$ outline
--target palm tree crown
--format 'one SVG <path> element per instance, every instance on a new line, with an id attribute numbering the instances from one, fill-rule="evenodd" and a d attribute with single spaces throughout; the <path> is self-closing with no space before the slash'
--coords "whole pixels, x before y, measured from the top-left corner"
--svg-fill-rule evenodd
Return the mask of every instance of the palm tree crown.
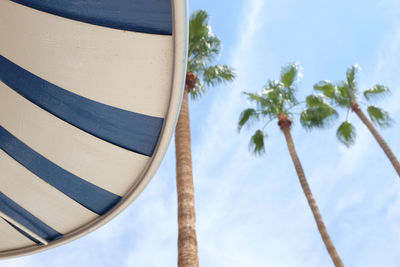
<path id="1" fill-rule="evenodd" d="M 278 119 L 278 124 L 282 127 L 290 126 L 293 113 L 292 111 L 299 103 L 295 96 L 297 89 L 296 82 L 302 74 L 302 68 L 296 64 L 290 64 L 282 69 L 279 81 L 275 80 L 269 80 L 266 86 L 258 94 L 245 92 L 243 93 L 248 96 L 249 101 L 255 104 L 255 107 L 246 109 L 239 115 L 238 129 L 241 130 L 244 125 L 251 126 L 262 119 L 267 118 L 267 121 L 262 128 L 256 130 L 250 141 L 249 146 L 254 154 L 261 154 L 265 152 L 264 139 L 267 136 L 264 129 L 271 122 L 276 119 Z"/>
<path id="2" fill-rule="evenodd" d="M 206 11 L 201 10 L 191 14 L 189 24 L 189 44 L 187 70 L 188 74 L 187 77 L 191 82 L 191 83 L 188 89 L 193 99 L 195 99 L 202 95 L 206 91 L 206 87 L 213 86 L 227 81 L 231 81 L 235 78 L 235 74 L 232 68 L 226 65 L 210 65 L 220 53 L 221 49 L 221 42 L 213 33 L 208 21 L 208 15 Z"/>
<path id="3" fill-rule="evenodd" d="M 336 132 L 337 137 L 339 141 L 348 147 L 354 144 L 356 137 L 356 130 L 353 124 L 349 122 L 349 117 L 350 111 L 355 111 L 360 110 L 360 104 L 367 105 L 367 111 L 372 122 L 376 125 L 382 127 L 389 127 L 392 121 L 388 113 L 382 109 L 372 104 L 368 106 L 363 100 L 370 102 L 390 93 L 389 88 L 383 85 L 378 84 L 364 91 L 362 95 L 363 99 L 360 101 L 359 92 L 356 79 L 359 66 L 356 64 L 347 69 L 346 75 L 346 79 L 335 84 L 330 81 L 321 81 L 314 85 L 314 89 L 323 94 L 314 94 L 307 97 L 307 100 L 316 100 L 314 101 L 307 101 L 307 108 L 302 112 L 301 121 L 304 126 L 309 129 L 316 128 L 321 128 L 327 126 L 329 121 L 338 117 L 337 111 L 333 109 L 328 112 L 326 108 L 320 108 L 321 113 L 314 112 L 319 102 L 329 103 L 336 107 L 346 109 L 346 119 L 341 123 Z"/>

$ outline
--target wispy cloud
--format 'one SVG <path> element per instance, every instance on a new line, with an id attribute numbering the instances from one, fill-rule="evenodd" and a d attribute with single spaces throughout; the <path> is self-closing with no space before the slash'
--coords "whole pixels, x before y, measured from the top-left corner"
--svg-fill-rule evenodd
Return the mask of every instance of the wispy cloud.
<path id="1" fill-rule="evenodd" d="M 249 155 L 246 145 L 248 139 L 245 133 L 235 136 L 234 132 L 238 114 L 246 105 L 239 93 L 246 88 L 260 89 L 254 84 L 251 70 L 259 67 L 251 59 L 253 41 L 259 30 L 264 33 L 269 31 L 255 8 L 244 21 L 250 20 L 258 23 L 243 23 L 240 34 L 243 38 L 236 44 L 230 64 L 238 68 L 240 75 L 235 83 L 217 94 L 213 93 L 214 100 L 203 128 L 202 137 L 195 145 L 195 175 L 198 198 L 199 238 L 201 245 L 200 255 L 204 265 L 212 264 L 220 266 L 242 266 L 245 262 L 250 266 L 263 266 L 267 263 L 271 266 L 325 266 L 330 260 L 317 232 L 313 219 L 297 181 L 283 140 L 280 136 L 279 130 L 272 130 L 267 156 L 256 158 Z M 383 176 L 379 169 L 391 168 L 384 155 L 366 128 L 354 115 L 353 120 L 358 130 L 358 139 L 356 145 L 350 150 L 337 144 L 333 131 L 328 132 L 332 137 L 329 142 L 326 137 L 327 133 L 305 137 L 300 130 L 295 130 L 294 135 L 314 193 L 319 203 L 329 230 L 346 262 L 355 266 L 368 266 L 367 261 L 361 260 L 372 247 L 371 243 L 367 242 L 370 231 L 377 230 L 376 226 L 380 220 L 368 218 L 368 206 L 371 205 L 376 215 L 381 212 L 386 213 L 385 208 L 395 198 L 395 192 L 387 193 L 387 187 L 393 186 L 394 172 L 390 171 Z M 395 67 L 400 41 L 392 37 L 389 43 L 381 43 L 381 55 L 378 60 L 378 68 L 383 71 L 400 69 Z M 370 256 L 370 262 L 375 262 L 380 255 L 378 253 Z M 385 262 L 395 262 L 396 258 L 394 253 Z M 376 243 L 381 245 L 383 241 L 378 236 L 374 236 Z M 397 209 L 391 208 L 390 215 L 396 217 Z M 316 150 L 325 147 L 330 150 L 320 153 Z M 358 246 L 364 253 L 353 254 Z M 399 76 L 390 76 L 387 81 L 394 82 L 392 78 Z M 398 128 L 393 128 L 391 132 L 396 133 Z M 379 67 L 383 65 L 383 59 L 387 67 Z M 383 234 L 389 234 L 392 229 Z"/>

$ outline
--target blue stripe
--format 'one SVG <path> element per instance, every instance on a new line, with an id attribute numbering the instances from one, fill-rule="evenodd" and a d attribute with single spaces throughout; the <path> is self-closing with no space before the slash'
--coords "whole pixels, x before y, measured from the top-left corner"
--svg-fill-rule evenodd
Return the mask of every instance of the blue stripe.
<path id="1" fill-rule="evenodd" d="M 32 241 L 38 244 L 39 244 L 43 243 L 33 237 L 29 234 L 24 231 L 10 222 L 3 218 L 3 220 L 7 223 L 17 231 Z"/>
<path id="2" fill-rule="evenodd" d="M 11 0 L 11 1 L 42 11 L 67 18 L 92 24 L 124 30 L 155 34 L 172 35 L 172 17 L 171 0 L 84 0 L 86 1 L 78 0 Z"/>
<path id="3" fill-rule="evenodd" d="M 40 78 L 22 68 L 0 55 L 0 80 L 22 96 L 29 100 L 50 113 L 84 131 L 104 140 L 121 147 L 147 156 L 152 156 L 158 141 L 163 124 L 163 119 L 120 109 L 94 101 L 70 92 Z M 141 90 L 139 87 L 135 90 Z"/>
<path id="4" fill-rule="evenodd" d="M 2 212 L 34 233 L 44 239 L 50 241 L 58 239 L 62 237 L 62 235 L 34 216 L 5 195 L 0 191 L 0 211 Z"/>
<path id="5" fill-rule="evenodd" d="M 11 157 L 34 174 L 63 193 L 90 210 L 100 215 L 104 214 L 121 200 L 121 197 L 101 188 L 82 179 L 67 171 L 40 155 L 18 139 L 0 125 L 0 148 Z"/>

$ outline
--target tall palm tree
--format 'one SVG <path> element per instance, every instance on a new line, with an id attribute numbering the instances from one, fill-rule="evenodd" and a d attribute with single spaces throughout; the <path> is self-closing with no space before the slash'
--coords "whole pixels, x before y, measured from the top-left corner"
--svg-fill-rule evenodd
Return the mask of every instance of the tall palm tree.
<path id="1" fill-rule="evenodd" d="M 255 106 L 244 110 L 239 117 L 238 127 L 240 131 L 244 125 L 251 126 L 258 121 L 266 119 L 267 121 L 263 128 L 256 130 L 250 140 L 249 147 L 254 154 L 261 154 L 265 152 L 265 148 L 264 141 L 266 137 L 264 130 L 265 126 L 269 124 L 273 120 L 277 119 L 280 128 L 286 139 L 288 149 L 301 185 L 316 222 L 319 231 L 330 256 L 335 266 L 344 266 L 328 233 L 317 205 L 305 176 L 301 163 L 296 152 L 291 134 L 291 127 L 294 114 L 292 111 L 299 103 L 295 97 L 296 87 L 295 83 L 301 69 L 298 65 L 292 64 L 282 68 L 281 76 L 279 81 L 269 79 L 268 83 L 261 92 L 257 94 L 245 92 L 250 102 L 255 104 Z M 335 110 L 325 103 L 320 103 L 326 117 Z"/>
<path id="2" fill-rule="evenodd" d="M 322 92 L 322 95 L 313 95 L 308 97 L 319 99 L 322 101 L 327 101 L 341 108 L 345 109 L 347 113 L 345 121 L 342 122 L 338 128 L 336 134 L 339 141 L 348 147 L 355 143 L 356 135 L 356 129 L 349 121 L 349 117 L 350 111 L 354 112 L 366 126 L 370 131 L 389 159 L 400 177 L 400 164 L 388 145 L 384 140 L 375 127 L 374 124 L 383 128 L 391 126 L 392 121 L 388 113 L 382 109 L 374 105 L 368 105 L 367 110 L 370 118 L 369 120 L 360 107 L 360 104 L 367 104 L 359 100 L 357 84 L 356 80 L 358 65 L 355 65 L 347 69 L 346 76 L 346 80 L 334 84 L 329 81 L 322 81 L 314 85 L 315 90 Z M 311 101 L 301 115 L 307 120 L 302 124 L 308 128 L 320 127 L 325 125 L 325 120 L 332 118 L 337 117 L 336 112 L 331 116 L 327 116 L 323 119 L 319 118 L 314 118 L 317 113 L 308 110 L 313 109 L 313 104 Z M 375 100 L 382 96 L 390 93 L 389 87 L 378 84 L 362 92 L 364 100 L 369 101 Z"/>
<path id="3" fill-rule="evenodd" d="M 195 221 L 194 194 L 194 189 L 192 169 L 190 127 L 188 100 L 188 95 L 191 95 L 192 99 L 197 99 L 205 92 L 207 87 L 211 87 L 224 82 L 233 80 L 235 76 L 233 70 L 229 66 L 223 65 L 212 65 L 212 63 L 220 53 L 221 47 L 220 41 L 212 32 L 211 27 L 208 22 L 208 14 L 204 11 L 200 10 L 191 14 L 189 25 L 189 40 L 188 59 L 185 86 L 181 109 L 178 120 L 175 132 L 176 162 L 176 171 L 178 202 L 178 266 L 198 266 L 198 254 Z"/>

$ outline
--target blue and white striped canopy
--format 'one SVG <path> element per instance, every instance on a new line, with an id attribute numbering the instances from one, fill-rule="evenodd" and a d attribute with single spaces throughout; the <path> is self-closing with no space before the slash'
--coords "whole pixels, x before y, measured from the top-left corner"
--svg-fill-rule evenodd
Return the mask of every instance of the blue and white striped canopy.
<path id="1" fill-rule="evenodd" d="M 148 182 L 159 164 L 168 145 L 178 112 L 185 71 L 187 47 L 187 17 L 185 0 L 41 0 L 0 0 L 0 259 L 31 253 L 64 243 L 90 232 L 112 218 L 132 202 Z"/>

